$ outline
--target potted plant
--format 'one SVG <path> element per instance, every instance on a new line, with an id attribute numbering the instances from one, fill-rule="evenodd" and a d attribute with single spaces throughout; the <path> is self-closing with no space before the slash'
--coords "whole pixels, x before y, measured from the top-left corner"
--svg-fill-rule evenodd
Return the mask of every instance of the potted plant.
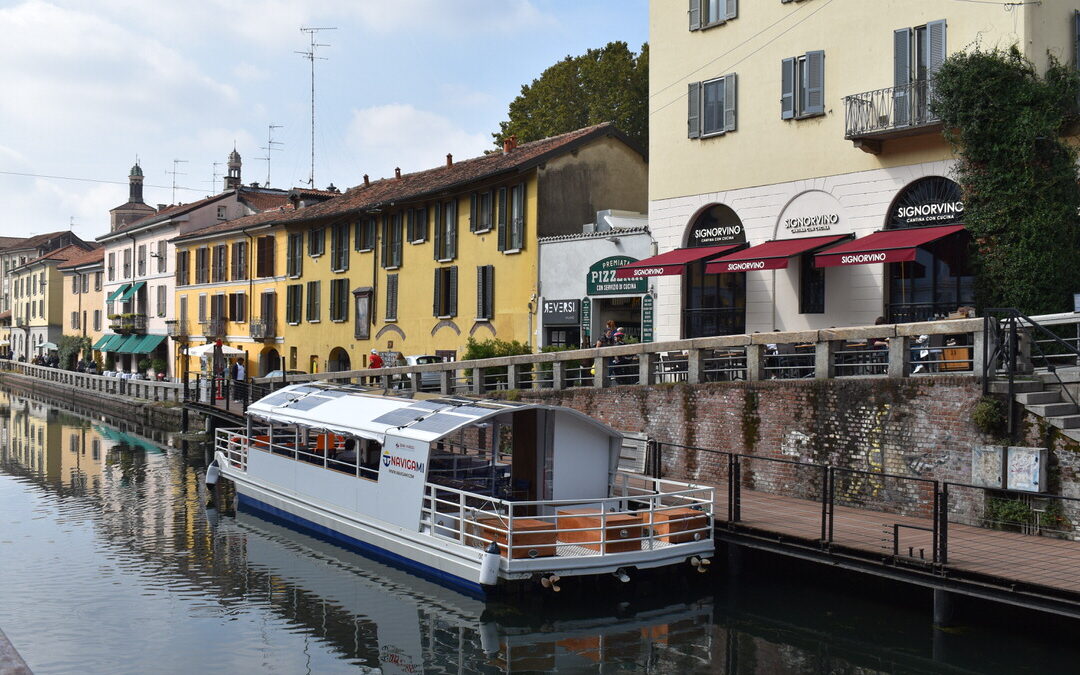
<path id="1" fill-rule="evenodd" d="M 145 373 L 151 366 L 151 362 L 149 358 L 143 358 L 138 361 L 137 365 L 137 369 L 139 373 Z"/>
<path id="2" fill-rule="evenodd" d="M 167 363 L 165 359 L 159 357 L 152 359 L 151 366 L 154 372 L 156 379 L 161 380 L 165 379 L 167 368 Z"/>

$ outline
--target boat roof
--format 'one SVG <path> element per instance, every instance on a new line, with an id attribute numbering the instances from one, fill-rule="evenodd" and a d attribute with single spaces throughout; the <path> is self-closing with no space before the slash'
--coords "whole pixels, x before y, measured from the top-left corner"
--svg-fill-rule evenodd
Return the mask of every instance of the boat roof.
<path id="1" fill-rule="evenodd" d="M 551 411 L 572 416 L 587 422 L 613 437 L 622 437 L 619 432 L 591 417 L 571 408 L 534 403 L 423 394 L 418 393 L 410 397 L 388 395 L 375 390 L 353 385 L 318 382 L 289 385 L 250 404 L 246 413 L 254 418 L 278 424 L 297 425 L 384 442 L 386 433 L 427 442 L 435 441 L 463 428 L 505 413 L 535 409 Z"/>

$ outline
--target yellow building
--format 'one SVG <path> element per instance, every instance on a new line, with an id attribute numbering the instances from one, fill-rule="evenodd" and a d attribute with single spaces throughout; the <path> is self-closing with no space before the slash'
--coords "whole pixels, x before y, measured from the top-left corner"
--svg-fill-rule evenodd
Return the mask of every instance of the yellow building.
<path id="1" fill-rule="evenodd" d="M 26 361 L 38 355 L 47 356 L 50 349 L 55 349 L 55 343 L 63 332 L 64 291 L 63 286 L 64 276 L 57 267 L 86 252 L 84 248 L 76 245 L 69 245 L 51 252 L 13 268 L 10 273 L 13 299 L 13 328 L 11 340 L 14 358 Z"/>
<path id="2" fill-rule="evenodd" d="M 964 224 L 962 195 L 950 175 L 955 158 L 928 103 L 937 66 L 951 54 L 977 44 L 984 49 L 1018 47 L 1043 73 L 1050 53 L 1063 63 L 1076 62 L 1077 4 L 1066 0 L 1006 4 L 928 0 L 837 2 L 691 0 L 689 17 L 685 1 L 662 0 L 650 3 L 650 227 L 669 266 L 645 260 L 635 274 L 656 277 L 661 297 L 676 299 L 657 308 L 657 340 L 725 333 L 811 329 L 872 323 L 880 316 L 892 321 L 922 320 L 942 315 L 972 301 L 973 282 L 965 268 L 966 231 L 930 228 Z M 869 242 L 860 254 L 822 258 L 818 253 L 850 236 L 862 240 L 877 230 L 924 228 L 905 237 L 915 259 L 891 263 Z M 779 240 L 770 259 L 762 249 L 732 255 L 733 247 L 753 246 Z M 729 255 L 733 262 L 708 265 Z"/>
<path id="3" fill-rule="evenodd" d="M 445 166 L 363 183 L 328 202 L 298 208 L 277 220 L 287 230 L 281 253 L 284 264 L 283 311 L 280 315 L 284 367 L 308 372 L 365 368 L 373 348 L 386 356 L 435 354 L 451 359 L 461 358 L 468 338 L 513 340 L 534 344 L 538 306 L 538 237 L 578 233 L 603 209 L 645 210 L 647 170 L 645 155 L 609 124 L 604 124 L 525 144 L 508 141 L 503 151 L 458 162 L 448 155 Z"/>
<path id="4" fill-rule="evenodd" d="M 102 338 L 105 328 L 103 283 L 104 269 L 104 249 L 99 247 L 71 257 L 67 262 L 60 264 L 57 268 L 62 275 L 63 308 L 61 317 L 63 324 L 61 334 L 88 338 L 92 345 L 97 345 Z"/>

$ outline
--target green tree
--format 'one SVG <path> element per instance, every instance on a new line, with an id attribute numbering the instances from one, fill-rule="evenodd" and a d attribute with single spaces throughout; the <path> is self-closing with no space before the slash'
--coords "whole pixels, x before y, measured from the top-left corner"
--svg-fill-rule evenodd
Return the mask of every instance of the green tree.
<path id="1" fill-rule="evenodd" d="M 966 225 L 973 237 L 973 259 L 978 277 L 977 298 L 981 307 L 1016 307 L 1030 314 L 1059 312 L 1071 306 L 1072 293 L 1080 291 L 1080 229 L 1077 222 L 1080 203 L 1075 147 L 1062 141 L 1062 135 L 1075 120 L 1080 79 L 1074 69 L 1051 58 L 1047 73 L 1040 78 L 1032 64 L 1014 47 L 1008 51 L 976 49 L 949 57 L 936 74 L 933 110 L 943 120 L 946 137 L 958 152 L 957 177 L 964 191 Z"/>
<path id="2" fill-rule="evenodd" d="M 503 139 L 513 134 L 522 142 L 533 141 L 592 125 L 610 121 L 644 149 L 648 143 L 648 45 L 644 43 L 639 54 L 634 54 L 625 42 L 615 41 L 599 49 L 591 49 L 581 56 L 569 56 L 548 68 L 530 84 L 523 85 L 520 94 L 510 103 L 507 121 L 500 122 L 500 131 L 493 135 L 497 146 L 501 146 Z"/>

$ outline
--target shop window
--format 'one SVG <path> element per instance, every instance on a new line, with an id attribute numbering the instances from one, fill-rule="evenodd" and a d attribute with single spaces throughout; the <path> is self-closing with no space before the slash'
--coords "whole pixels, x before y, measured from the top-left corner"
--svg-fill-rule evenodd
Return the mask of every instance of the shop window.
<path id="1" fill-rule="evenodd" d="M 710 80 L 688 84 L 688 138 L 701 138 L 719 135 L 735 131 L 737 126 L 737 86 L 736 75 L 732 73 Z"/>
<path id="2" fill-rule="evenodd" d="M 782 60 L 781 93 L 781 119 L 799 119 L 824 114 L 824 51 L 812 51 L 800 56 Z"/>
<path id="3" fill-rule="evenodd" d="M 818 268 L 814 265 L 814 253 L 807 253 L 800 256 L 800 293 L 799 297 L 800 307 L 799 312 L 803 314 L 819 314 L 825 312 L 825 270 Z"/>

